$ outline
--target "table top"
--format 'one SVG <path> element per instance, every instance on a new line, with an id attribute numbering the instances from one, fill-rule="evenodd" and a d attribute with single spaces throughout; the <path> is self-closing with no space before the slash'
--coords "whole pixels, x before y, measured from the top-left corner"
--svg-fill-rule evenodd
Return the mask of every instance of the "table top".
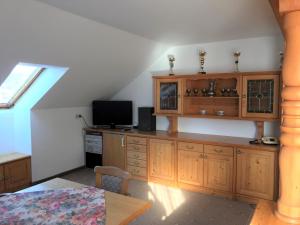
<path id="1" fill-rule="evenodd" d="M 105 192 L 106 210 L 106 225 L 125 225 L 132 221 L 136 218 L 144 213 L 148 209 L 151 207 L 151 203 L 147 201 L 139 199 L 118 194 L 107 191 Z M 85 185 L 59 178 L 56 178 L 45 182 L 19 191 L 19 193 L 24 192 L 38 191 L 45 190 L 49 190 L 65 188 L 79 188 L 87 186 Z"/>
<path id="2" fill-rule="evenodd" d="M 2 164 L 17 160 L 30 157 L 31 156 L 26 154 L 15 152 L 10 152 L 8 153 L 0 154 L 0 164 Z"/>

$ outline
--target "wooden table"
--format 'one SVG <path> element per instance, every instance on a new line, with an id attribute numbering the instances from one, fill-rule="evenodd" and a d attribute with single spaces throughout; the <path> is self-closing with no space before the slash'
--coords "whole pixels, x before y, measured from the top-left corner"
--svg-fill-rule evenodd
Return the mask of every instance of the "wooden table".
<path id="1" fill-rule="evenodd" d="M 125 225 L 129 223 L 139 216 L 143 214 L 145 211 L 151 207 L 151 203 L 147 201 L 114 193 L 106 191 L 105 193 L 106 207 L 106 225 Z M 79 188 L 87 186 L 85 185 L 59 178 L 55 178 L 46 182 L 24 189 L 18 192 L 26 192 L 46 190 L 50 190 L 64 188 Z"/>

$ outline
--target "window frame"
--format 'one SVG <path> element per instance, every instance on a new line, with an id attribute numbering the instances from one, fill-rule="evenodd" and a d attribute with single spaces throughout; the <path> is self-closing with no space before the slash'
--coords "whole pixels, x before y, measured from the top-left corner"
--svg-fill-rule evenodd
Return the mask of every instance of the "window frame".
<path id="1" fill-rule="evenodd" d="M 31 80 L 24 85 L 13 97 L 9 102 L 10 103 L 0 103 L 0 109 L 9 109 L 13 107 L 16 103 L 22 96 L 30 87 L 35 81 L 39 76 L 40 74 L 44 72 L 45 68 L 41 67 Z"/>

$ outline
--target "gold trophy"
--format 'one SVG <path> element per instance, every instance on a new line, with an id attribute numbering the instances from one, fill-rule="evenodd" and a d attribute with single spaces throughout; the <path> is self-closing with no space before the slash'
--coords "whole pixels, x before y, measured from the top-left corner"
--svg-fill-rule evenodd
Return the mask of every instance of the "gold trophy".
<path id="1" fill-rule="evenodd" d="M 168 55 L 169 65 L 170 67 L 169 71 L 169 75 L 174 75 L 174 70 L 173 72 L 175 58 L 174 55 Z"/>
<path id="2" fill-rule="evenodd" d="M 206 74 L 206 72 L 204 70 L 205 57 L 206 53 L 204 50 L 200 50 L 199 55 L 200 59 L 200 63 L 201 67 L 200 68 L 200 72 L 198 72 L 202 74 Z"/>
<path id="3" fill-rule="evenodd" d="M 235 64 L 235 72 L 239 72 L 239 58 L 241 54 L 239 51 L 235 51 L 237 52 L 234 52 Z"/>

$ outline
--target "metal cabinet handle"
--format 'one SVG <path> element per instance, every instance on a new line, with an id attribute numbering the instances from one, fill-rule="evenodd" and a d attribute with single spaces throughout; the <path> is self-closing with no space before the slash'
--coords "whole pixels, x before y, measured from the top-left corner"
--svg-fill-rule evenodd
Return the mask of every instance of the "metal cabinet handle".
<path id="1" fill-rule="evenodd" d="M 224 151 L 220 149 L 214 149 L 214 151 L 218 153 L 222 153 Z"/>
<path id="2" fill-rule="evenodd" d="M 238 149 L 237 152 L 237 154 L 242 154 L 242 151 Z"/>
<path id="3" fill-rule="evenodd" d="M 121 138 L 121 146 L 124 147 L 125 147 L 125 140 L 123 139 L 125 139 L 123 135 Z"/>

